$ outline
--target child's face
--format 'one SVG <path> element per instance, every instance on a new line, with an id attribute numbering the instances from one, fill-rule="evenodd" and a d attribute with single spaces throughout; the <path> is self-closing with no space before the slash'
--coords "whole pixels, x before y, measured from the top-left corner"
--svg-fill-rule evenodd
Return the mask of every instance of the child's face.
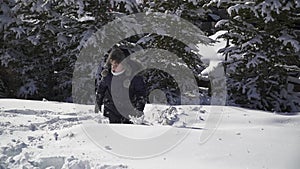
<path id="1" fill-rule="evenodd" d="M 120 63 L 115 62 L 117 61 L 111 60 L 110 59 L 111 67 L 111 68 L 114 73 L 118 73 L 124 70 L 124 68 L 122 64 Z"/>

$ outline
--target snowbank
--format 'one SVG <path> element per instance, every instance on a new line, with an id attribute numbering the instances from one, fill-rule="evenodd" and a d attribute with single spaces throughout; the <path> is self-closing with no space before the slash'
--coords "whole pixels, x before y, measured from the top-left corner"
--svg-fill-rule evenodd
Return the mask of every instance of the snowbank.
<path id="1" fill-rule="evenodd" d="M 93 113 L 94 106 L 44 101 L 34 101 L 10 99 L 0 99 L 0 168 L 70 168 L 75 169 L 90 168 L 113 169 L 134 168 L 138 169 L 153 168 L 173 169 L 190 168 L 221 169 L 250 168 L 295 169 L 299 167 L 300 149 L 299 143 L 300 139 L 300 115 L 281 115 L 268 112 L 250 110 L 234 107 L 202 106 L 188 105 L 171 107 L 163 105 L 146 105 L 145 115 L 148 125 L 102 124 L 98 123 L 101 116 Z M 201 140 L 206 131 L 214 131 L 205 141 Z M 218 123 L 214 125 L 207 124 L 209 121 Z"/>

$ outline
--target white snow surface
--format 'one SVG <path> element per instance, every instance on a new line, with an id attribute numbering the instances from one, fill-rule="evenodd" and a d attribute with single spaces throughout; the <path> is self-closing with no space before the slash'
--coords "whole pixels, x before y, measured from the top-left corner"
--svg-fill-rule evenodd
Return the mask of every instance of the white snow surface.
<path id="1" fill-rule="evenodd" d="M 102 118 L 100 114 L 94 114 L 94 106 L 46 101 L 37 101 L 10 99 L 0 99 L 0 168 L 39 168 L 47 168 L 82 169 L 86 168 L 117 169 L 129 168 L 136 169 L 161 169 L 238 169 L 242 168 L 255 169 L 261 168 L 280 169 L 298 169 L 300 165 L 300 114 L 286 115 L 234 107 L 192 105 L 176 106 L 172 107 L 174 123 L 166 125 L 157 121 L 162 112 L 171 107 L 166 105 L 147 104 L 145 110 L 145 118 L 151 125 L 111 124 L 104 124 L 96 123 Z M 213 134 L 204 142 L 200 141 L 202 134 L 214 125 L 208 125 L 209 117 L 219 118 Z"/>

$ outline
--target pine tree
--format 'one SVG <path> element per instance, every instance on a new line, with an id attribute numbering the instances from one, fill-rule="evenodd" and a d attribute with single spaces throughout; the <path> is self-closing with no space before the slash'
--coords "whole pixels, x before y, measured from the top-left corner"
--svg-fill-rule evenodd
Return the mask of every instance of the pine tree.
<path id="1" fill-rule="evenodd" d="M 150 48 L 163 49 L 173 53 L 181 59 L 188 67 L 193 73 L 198 85 L 208 87 L 208 82 L 204 80 L 201 76 L 201 72 L 206 66 L 202 61 L 200 57 L 191 49 L 187 45 L 173 37 L 158 35 L 160 34 L 145 34 L 147 35 L 137 36 L 136 41 L 130 41 L 144 49 Z M 145 0 L 141 2 L 142 11 L 147 13 L 150 12 L 157 12 L 170 14 L 178 16 L 192 23 L 201 29 L 206 28 L 204 34 L 209 35 L 211 29 L 207 29 L 206 25 L 202 23 L 209 21 L 208 15 L 211 11 L 202 7 L 204 3 L 203 1 L 194 1 L 190 0 L 186 1 L 167 1 L 149 0 Z M 167 98 L 169 104 L 180 104 L 184 98 L 180 98 L 181 93 L 178 84 L 172 76 L 164 71 L 150 69 L 152 70 L 145 71 L 144 74 L 146 81 L 148 85 L 148 93 L 150 93 L 154 90 L 158 89 L 163 91 Z M 175 70 L 181 70 L 179 62 L 175 60 L 171 60 L 167 58 L 164 63 L 168 69 L 173 70 L 179 74 L 183 72 Z M 188 87 L 190 82 L 186 80 L 184 86 Z M 182 34 L 184 31 L 182 29 Z"/>
<path id="2" fill-rule="evenodd" d="M 5 90 L 10 92 L 5 97 L 13 97 L 33 99 L 41 99 L 45 97 L 50 100 L 71 101 L 72 77 L 75 62 L 80 51 L 88 39 L 102 26 L 114 19 L 113 11 L 117 10 L 124 13 L 131 11 L 137 10 L 137 6 L 132 1 L 102 0 L 104 1 L 84 0 L 68 0 L 64 1 L 52 0 L 35 0 L 31 1 L 21 0 L 5 0 L 1 1 L 0 16 L 1 20 L 0 25 L 0 33 L 3 38 L 0 43 L 0 57 L 1 61 L 0 70 L 1 80 L 7 83 Z"/>
<path id="3" fill-rule="evenodd" d="M 1 4 L 0 13 L 0 35 L 3 39 L 0 42 L 0 77 L 6 92 L 3 92 L 6 97 L 12 97 L 34 99 L 41 99 L 45 97 L 49 100 L 71 101 L 72 77 L 76 60 L 81 50 L 85 46 L 88 39 L 105 25 L 117 17 L 142 12 L 160 12 L 177 15 L 191 22 L 202 29 L 204 21 L 208 21 L 210 10 L 205 10 L 202 8 L 203 2 L 198 0 L 178 1 L 167 1 L 145 0 L 141 1 L 131 0 L 125 1 L 121 0 L 66 0 L 62 1 L 58 0 L 0 0 Z M 150 48 L 158 48 L 170 51 L 178 55 L 188 66 L 193 72 L 197 80 L 198 84 L 202 83 L 199 77 L 200 73 L 205 66 L 196 54 L 184 44 L 171 37 L 156 35 L 158 34 L 148 34 L 144 35 L 137 35 L 124 40 L 130 43 L 145 49 Z M 151 89 L 155 89 L 153 82 L 166 75 L 166 81 L 161 82 L 161 87 L 166 90 L 169 85 L 175 87 L 167 91 L 177 93 L 176 85 L 170 76 L 160 72 L 148 74 L 153 79 Z M 169 61 L 168 66 L 173 65 Z M 148 41 L 143 41 L 146 39 L 151 39 Z"/>
<path id="4" fill-rule="evenodd" d="M 273 111 L 300 111 L 300 98 L 297 94 L 288 90 L 288 82 L 287 77 L 291 74 L 299 74 L 300 60 L 300 35 L 299 24 L 300 19 L 298 15 L 300 10 L 300 2 L 297 0 L 277 0 L 255 1 L 230 1 L 224 2 L 221 0 L 213 0 L 210 5 L 215 3 L 219 6 L 227 7 L 227 11 L 230 17 L 228 20 L 222 20 L 218 22 L 216 26 L 228 32 L 221 36 L 227 39 L 232 43 L 220 51 L 227 57 L 225 64 L 228 77 L 229 98 L 235 103 L 247 107 Z M 287 69 L 290 67 L 296 67 L 296 69 Z"/>

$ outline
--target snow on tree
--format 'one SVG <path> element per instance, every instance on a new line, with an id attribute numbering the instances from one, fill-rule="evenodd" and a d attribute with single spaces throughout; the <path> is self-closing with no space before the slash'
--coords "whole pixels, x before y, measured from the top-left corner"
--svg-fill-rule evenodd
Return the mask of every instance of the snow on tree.
<path id="1" fill-rule="evenodd" d="M 248 107 L 274 111 L 300 111 L 300 101 L 299 94 L 292 92 L 287 89 L 288 83 L 287 79 L 289 75 L 295 75 L 299 77 L 300 57 L 300 33 L 299 26 L 300 20 L 299 16 L 300 8 L 300 0 L 276 0 L 254 1 L 246 1 L 212 0 L 209 5 L 215 4 L 219 7 L 226 7 L 230 18 L 226 20 L 219 21 L 216 26 L 228 32 L 221 36 L 227 39 L 231 42 L 220 51 L 226 58 L 225 64 L 228 77 L 228 81 L 229 97 L 237 104 Z M 296 67 L 296 69 L 287 69 L 290 67 Z"/>
<path id="2" fill-rule="evenodd" d="M 206 28 L 205 34 L 212 33 L 209 24 L 211 10 L 202 8 L 203 2 L 198 0 L 176 1 L 136 0 L 66 0 L 62 1 L 56 0 L 0 0 L 0 32 L 2 40 L 0 43 L 0 75 L 3 91 L 1 91 L 3 97 L 13 97 L 33 99 L 39 99 L 46 98 L 50 100 L 71 101 L 72 77 L 76 60 L 80 52 L 85 46 L 92 35 L 99 30 L 105 25 L 116 18 L 131 14 L 143 12 L 159 12 L 176 15 L 189 21 L 201 29 Z M 185 44 L 171 37 L 163 36 L 156 34 L 145 34 L 136 36 L 123 40 L 134 45 L 143 48 L 158 48 L 170 51 L 178 55 L 188 66 L 194 73 L 199 86 L 201 82 L 200 72 L 204 69 L 204 65 L 196 54 Z M 167 90 L 167 85 L 174 86 L 168 92 L 177 93 L 176 85 L 172 78 L 168 77 L 162 88 Z M 155 81 L 167 75 L 157 71 L 153 74 L 148 74 Z M 98 64 L 104 65 L 104 61 Z M 151 89 L 156 89 L 153 85 Z"/>
<path id="3" fill-rule="evenodd" d="M 9 93 L 5 97 L 13 97 L 39 99 L 46 97 L 52 100 L 71 101 L 71 87 L 72 75 L 75 61 L 80 50 L 91 36 L 95 32 L 102 26 L 115 18 L 110 12 L 116 9 L 120 10 L 125 9 L 121 12 L 137 11 L 137 6 L 135 1 L 127 1 L 113 0 L 109 1 L 77 0 L 67 0 L 63 1 L 51 0 L 35 0 L 31 1 L 23 0 L 1 0 L 0 16 L 1 20 L 0 25 L 0 32 L 2 39 L 0 43 L 0 56 L 1 62 L 0 69 L 1 79 L 11 84 L 17 85 L 7 85 Z M 5 76 L 9 75 L 9 81 Z"/>
<path id="4" fill-rule="evenodd" d="M 202 79 L 201 72 L 205 67 L 206 65 L 202 63 L 201 59 L 192 49 L 182 42 L 173 37 L 165 36 L 159 33 L 166 31 L 162 29 L 156 33 L 150 34 L 137 35 L 128 39 L 126 39 L 140 48 L 145 49 L 150 48 L 163 49 L 171 52 L 175 54 L 186 63 L 188 67 L 194 74 L 196 80 L 199 86 L 204 86 L 208 87 L 207 82 Z M 192 23 L 201 29 L 204 26 L 201 24 L 204 20 L 208 20 L 208 15 L 211 11 L 203 9 L 202 5 L 205 3 L 198 1 L 165 1 L 147 0 L 139 1 L 139 3 L 143 12 L 149 13 L 154 12 L 158 12 L 175 15 L 185 19 Z M 185 99 L 180 97 L 180 92 L 179 87 L 177 83 L 173 77 L 167 73 L 160 70 L 155 70 L 151 69 L 142 73 L 146 78 L 146 82 L 148 85 L 148 93 L 158 89 L 163 91 L 167 98 L 169 104 L 180 104 L 182 99 Z M 175 60 L 170 60 L 166 59 L 165 61 L 161 60 L 165 64 L 168 69 L 174 69 L 180 70 L 180 64 Z M 181 30 L 183 35 L 185 32 L 185 30 Z M 179 73 L 183 73 L 179 71 L 173 71 Z M 162 27 L 164 26 L 156 25 L 158 27 Z M 191 83 L 186 81 L 185 83 Z M 208 32 L 203 32 L 206 34 Z"/>

